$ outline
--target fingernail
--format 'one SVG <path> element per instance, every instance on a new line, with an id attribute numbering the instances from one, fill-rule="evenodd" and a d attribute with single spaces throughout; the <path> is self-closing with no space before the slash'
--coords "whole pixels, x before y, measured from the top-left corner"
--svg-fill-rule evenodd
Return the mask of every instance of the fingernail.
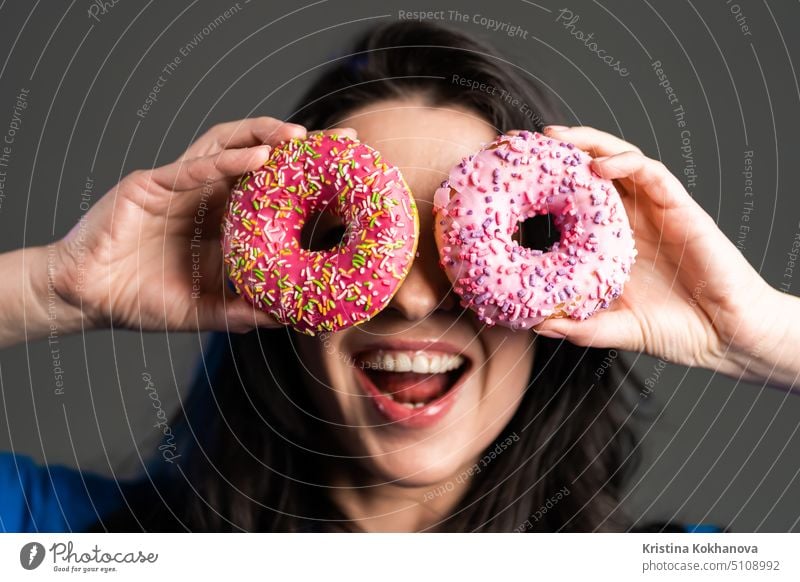
<path id="1" fill-rule="evenodd" d="M 262 164 L 266 160 L 268 159 L 271 153 L 272 148 L 268 145 L 261 145 L 256 147 L 257 151 L 255 155 L 256 155 L 256 163 Z"/>
<path id="2" fill-rule="evenodd" d="M 602 156 L 598 157 L 592 159 L 595 163 L 599 163 L 603 162 L 609 158 L 609 156 Z"/>
<path id="3" fill-rule="evenodd" d="M 547 132 L 559 132 L 567 130 L 568 128 L 567 126 L 559 125 L 548 125 L 544 127 L 544 131 Z"/>

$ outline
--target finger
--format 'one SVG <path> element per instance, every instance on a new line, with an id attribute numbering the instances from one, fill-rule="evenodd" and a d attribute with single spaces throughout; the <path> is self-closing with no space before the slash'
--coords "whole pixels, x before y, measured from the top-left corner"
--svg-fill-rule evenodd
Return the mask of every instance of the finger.
<path id="1" fill-rule="evenodd" d="M 234 331 L 244 332 L 249 331 L 258 327 L 275 328 L 282 327 L 282 325 L 266 313 L 256 308 L 242 297 L 237 297 L 234 299 L 227 299 L 224 308 L 224 312 L 225 328 Z"/>
<path id="2" fill-rule="evenodd" d="M 572 143 L 581 149 L 590 153 L 594 156 L 609 156 L 628 151 L 642 153 L 638 147 L 614 135 L 586 126 L 565 127 L 561 126 L 548 126 L 544 128 L 545 135 Z"/>
<path id="3" fill-rule="evenodd" d="M 629 311 L 619 310 L 612 310 L 598 312 L 588 319 L 583 321 L 579 321 L 568 318 L 557 318 L 549 319 L 533 328 L 536 333 L 545 337 L 557 339 L 565 339 L 576 345 L 586 347 L 608 348 L 612 347 L 629 350 L 636 349 L 635 339 L 639 333 L 639 328 L 633 316 Z"/>
<path id="4" fill-rule="evenodd" d="M 182 161 L 177 161 L 149 172 L 148 178 L 162 188 L 173 191 L 184 191 L 198 188 L 202 186 L 212 184 L 224 179 L 235 177 L 260 167 L 267 160 L 271 150 L 270 146 L 263 145 L 253 147 L 237 149 L 230 149 L 203 157 Z"/>
<path id="5" fill-rule="evenodd" d="M 210 331 L 228 331 L 236 333 L 244 333 L 258 327 L 273 328 L 282 327 L 277 321 L 266 313 L 254 307 L 242 297 L 226 292 L 223 297 L 219 296 L 207 295 L 198 307 L 198 322 L 200 329 Z"/>
<path id="6" fill-rule="evenodd" d="M 594 159 L 591 166 L 601 177 L 613 180 L 626 180 L 634 187 L 636 192 L 643 192 L 648 198 L 664 208 L 671 208 L 684 205 L 696 206 L 696 203 L 686 191 L 679 179 L 673 175 L 665 165 L 659 161 L 654 160 L 639 153 L 630 151 L 605 158 Z"/>
<path id="7" fill-rule="evenodd" d="M 248 147 L 265 144 L 274 146 L 282 141 L 297 137 L 302 138 L 306 136 L 306 130 L 303 126 L 291 123 L 287 123 L 271 117 L 257 117 L 218 124 L 211 128 L 189 147 L 179 160 L 186 160 L 198 157 L 202 157 L 228 149 Z"/>

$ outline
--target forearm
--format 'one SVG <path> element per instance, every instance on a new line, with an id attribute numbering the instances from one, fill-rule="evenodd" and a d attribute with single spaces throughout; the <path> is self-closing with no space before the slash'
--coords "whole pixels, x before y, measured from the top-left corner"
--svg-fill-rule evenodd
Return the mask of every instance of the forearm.
<path id="1" fill-rule="evenodd" d="M 800 393 L 800 298 L 783 293 L 773 289 L 763 309 L 756 315 L 765 322 L 763 331 L 750 338 L 745 338 L 729 353 L 728 362 L 734 364 L 734 375 L 741 375 L 742 379 L 752 382 L 763 383 Z"/>
<path id="2" fill-rule="evenodd" d="M 53 283 L 56 275 L 57 263 L 56 247 L 53 245 L 45 247 L 31 247 L 0 254 L 0 348 L 7 347 L 25 341 L 31 341 L 43 338 L 55 333 L 61 335 L 72 333 L 81 328 L 81 314 L 80 310 L 65 303 L 57 294 Z"/>

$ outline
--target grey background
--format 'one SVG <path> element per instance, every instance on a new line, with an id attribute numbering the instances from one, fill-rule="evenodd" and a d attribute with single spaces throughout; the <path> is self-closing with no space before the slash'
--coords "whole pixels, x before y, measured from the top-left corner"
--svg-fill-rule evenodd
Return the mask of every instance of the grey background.
<path id="1" fill-rule="evenodd" d="M 0 4 L 0 132 L 5 135 L 19 89 L 29 88 L 29 104 L 15 140 L 0 216 L 0 251 L 46 243 L 64 234 L 81 217 L 80 197 L 87 175 L 95 180 L 94 201 L 131 170 L 171 162 L 204 129 L 216 122 L 263 114 L 284 118 L 321 63 L 342 55 L 355 35 L 369 25 L 397 18 L 399 10 L 460 10 L 470 22 L 449 22 L 497 45 L 513 63 L 543 78 L 560 98 L 570 116 L 558 121 L 593 125 L 621 135 L 680 173 L 683 168 L 680 131 L 649 63 L 660 59 L 686 112 L 698 178 L 693 194 L 734 241 L 743 219 L 743 151 L 754 150 L 754 204 L 742 252 L 769 282 L 797 294 L 800 282 L 784 278 L 790 244 L 799 228 L 800 208 L 795 180 L 800 128 L 798 80 L 793 62 L 800 54 L 800 38 L 793 32 L 800 19 L 798 3 L 741 1 L 552 2 L 359 2 L 321 1 L 313 3 L 239 2 L 240 10 L 199 43 L 174 71 L 144 121 L 135 115 L 165 65 L 210 22 L 236 2 L 139 2 L 120 0 L 94 21 L 87 13 L 92 2 L 10 0 Z M 771 389 L 743 383 L 706 371 L 667 365 L 646 403 L 653 420 L 639 421 L 645 458 L 625 503 L 635 517 L 728 523 L 735 531 L 799 529 L 800 398 Z M 135 473 L 153 438 L 152 409 L 140 375 L 149 371 L 165 406 L 176 406 L 202 349 L 198 334 L 144 334 L 115 330 L 58 338 L 66 390 L 57 396 L 48 342 L 35 342 L 0 351 L 0 449 L 29 454 L 38 460 L 120 475 Z M 594 33 L 597 42 L 632 72 L 622 79 L 554 20 L 564 6 L 580 16 L 577 28 Z M 527 39 L 493 32 L 471 21 L 478 14 L 527 29 Z M 653 374 L 657 361 L 643 356 L 636 361 L 643 378 Z M 733 13 L 737 6 L 752 34 L 744 35 Z"/>

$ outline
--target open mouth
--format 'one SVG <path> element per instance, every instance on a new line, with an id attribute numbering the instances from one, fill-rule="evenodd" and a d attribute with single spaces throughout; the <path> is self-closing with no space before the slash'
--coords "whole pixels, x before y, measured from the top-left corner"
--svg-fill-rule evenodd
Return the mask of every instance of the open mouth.
<path id="1" fill-rule="evenodd" d="M 469 367 L 469 358 L 457 353 L 428 350 L 388 350 L 382 349 L 359 353 L 355 358 L 358 374 L 379 412 L 390 421 L 416 427 L 429 426 L 443 417 L 453 404 L 456 392 Z"/>

